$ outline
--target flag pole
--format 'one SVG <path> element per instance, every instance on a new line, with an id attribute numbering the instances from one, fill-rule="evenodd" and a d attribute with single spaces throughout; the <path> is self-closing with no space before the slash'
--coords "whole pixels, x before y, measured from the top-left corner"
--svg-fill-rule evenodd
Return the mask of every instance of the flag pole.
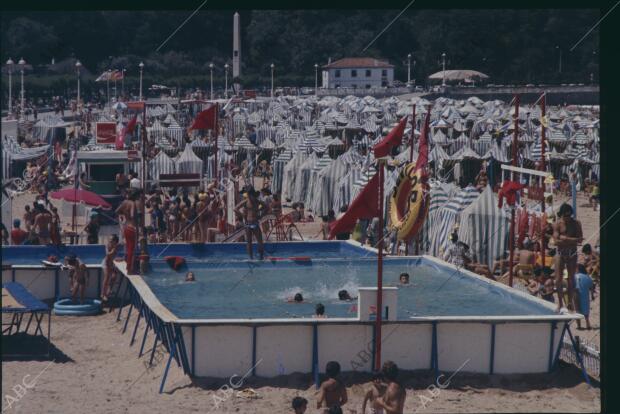
<path id="1" fill-rule="evenodd" d="M 214 145 L 215 151 L 214 159 L 215 165 L 215 180 L 218 186 L 219 186 L 219 180 L 218 171 L 219 173 L 218 164 L 218 147 L 219 125 L 219 105 L 220 104 L 216 103 L 216 110 L 215 127 L 214 131 L 215 141 L 215 147 Z"/>
<path id="2" fill-rule="evenodd" d="M 541 120 L 542 118 L 541 127 L 541 170 L 546 172 L 545 153 L 545 149 L 546 129 L 545 125 L 546 107 L 546 94 L 547 93 L 543 92 L 541 103 Z M 546 223 L 542 223 L 541 229 L 542 233 L 541 238 L 541 258 L 542 266 L 545 266 L 546 243 L 545 236 L 545 229 Z M 546 211 L 545 198 L 545 191 L 546 185 L 545 180 L 543 177 L 542 190 L 542 202 L 541 204 L 542 212 L 544 215 Z"/>
<path id="3" fill-rule="evenodd" d="M 375 334 L 375 370 L 379 370 L 381 366 L 381 350 L 382 336 L 381 332 L 382 324 L 382 310 L 383 306 L 382 302 L 383 274 L 383 266 L 384 224 L 383 215 L 384 169 L 383 160 L 378 159 L 379 188 L 378 194 L 379 212 L 379 233 L 377 269 L 377 286 L 376 309 Z"/>
<path id="4" fill-rule="evenodd" d="M 513 287 L 513 276 L 514 272 L 513 268 L 514 256 L 515 223 L 515 206 L 511 206 L 511 212 L 509 248 L 510 252 L 509 257 L 510 262 L 509 265 L 509 286 Z M 518 137 L 518 129 L 520 97 L 517 93 L 514 98 L 515 106 L 515 113 L 514 130 L 512 150 L 512 165 L 517 166 Z M 514 181 L 515 172 L 511 172 L 511 181 Z"/>
<path id="5" fill-rule="evenodd" d="M 413 162 L 413 157 L 415 136 L 416 118 L 416 104 L 413 104 L 412 117 L 412 127 L 411 140 L 411 144 L 409 162 Z"/>

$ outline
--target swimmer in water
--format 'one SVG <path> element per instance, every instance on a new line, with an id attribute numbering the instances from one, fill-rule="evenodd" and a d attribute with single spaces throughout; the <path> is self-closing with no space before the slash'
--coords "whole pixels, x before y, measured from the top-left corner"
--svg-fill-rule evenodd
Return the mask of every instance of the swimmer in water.
<path id="1" fill-rule="evenodd" d="M 325 312 L 325 308 L 323 304 L 320 303 L 316 305 L 315 310 L 314 318 L 326 318 Z"/>
<path id="2" fill-rule="evenodd" d="M 288 297 L 287 302 L 292 303 L 303 303 L 304 301 L 304 299 L 301 293 L 296 293 L 293 298 L 289 298 Z"/>
<path id="3" fill-rule="evenodd" d="M 354 298 L 350 296 L 350 295 L 347 290 L 343 289 L 338 292 L 338 296 L 339 300 L 344 301 L 352 301 L 357 299 L 357 297 Z"/>
<path id="4" fill-rule="evenodd" d="M 410 277 L 408 273 L 404 272 L 400 274 L 399 279 L 401 285 L 408 285 L 409 283 Z"/>
<path id="5" fill-rule="evenodd" d="M 195 277 L 193 272 L 189 271 L 186 275 L 185 281 L 188 282 L 193 282 L 195 281 Z"/>

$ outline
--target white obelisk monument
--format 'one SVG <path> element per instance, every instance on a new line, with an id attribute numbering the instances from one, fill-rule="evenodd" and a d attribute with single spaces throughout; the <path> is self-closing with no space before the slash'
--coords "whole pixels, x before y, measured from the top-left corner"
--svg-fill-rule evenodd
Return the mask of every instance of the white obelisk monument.
<path id="1" fill-rule="evenodd" d="M 237 79 L 241 76 L 241 46 L 240 23 L 240 16 L 238 12 L 235 12 L 234 16 L 233 29 L 234 33 L 233 34 L 233 89 L 236 95 L 240 93 L 241 86 Z"/>

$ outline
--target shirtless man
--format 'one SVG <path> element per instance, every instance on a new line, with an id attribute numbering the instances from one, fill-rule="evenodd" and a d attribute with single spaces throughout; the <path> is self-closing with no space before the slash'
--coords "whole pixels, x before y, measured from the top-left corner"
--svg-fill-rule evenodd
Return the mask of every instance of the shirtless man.
<path id="1" fill-rule="evenodd" d="M 52 221 L 52 217 L 50 213 L 41 206 L 37 208 L 34 224 L 35 229 L 39 238 L 40 244 L 45 245 L 49 244 L 51 239 L 50 226 Z"/>
<path id="2" fill-rule="evenodd" d="M 260 259 L 263 260 L 264 256 L 264 248 L 262 236 L 262 232 L 259 225 L 259 211 L 261 208 L 265 209 L 266 207 L 264 203 L 258 199 L 256 190 L 250 188 L 245 195 L 245 199 L 236 206 L 234 210 L 238 215 L 242 216 L 244 220 L 246 237 L 248 254 L 251 260 L 253 259 L 252 242 L 252 235 L 254 235 L 257 241 Z"/>
<path id="3" fill-rule="evenodd" d="M 207 197 L 207 193 L 201 193 L 199 196 L 199 200 L 196 206 L 197 213 L 198 219 L 198 223 L 200 238 L 199 237 L 200 242 L 205 243 L 207 240 L 207 236 L 208 222 L 210 217 L 208 208 Z"/>
<path id="4" fill-rule="evenodd" d="M 138 191 L 132 191 L 127 194 L 127 199 L 123 201 L 116 211 L 116 212 L 120 220 L 121 216 L 124 220 L 123 233 L 126 245 L 125 250 L 125 259 L 127 266 L 127 270 L 129 274 L 135 274 L 134 256 L 137 240 L 137 232 L 139 205 L 138 199 L 139 193 Z"/>
<path id="5" fill-rule="evenodd" d="M 402 386 L 397 382 L 398 372 L 398 367 L 393 361 L 387 361 L 383 364 L 382 371 L 383 377 L 389 382 L 384 396 L 376 399 L 376 405 L 382 407 L 385 411 L 386 414 L 403 414 L 404 410 L 404 405 L 406 397 L 406 392 Z"/>
<path id="6" fill-rule="evenodd" d="M 555 259 L 556 286 L 558 297 L 558 311 L 560 311 L 563 305 L 563 271 L 565 267 L 568 274 L 568 294 L 569 302 L 567 306 L 569 310 L 574 310 L 573 302 L 574 284 L 574 277 L 576 269 L 578 257 L 577 252 L 577 245 L 582 242 L 583 238 L 581 223 L 572 217 L 573 211 L 572 207 L 565 203 L 560 206 L 558 214 L 559 218 L 553 227 L 553 237 L 558 250 Z"/>
<path id="7" fill-rule="evenodd" d="M 321 385 L 319 391 L 319 397 L 317 401 L 317 408 L 320 409 L 324 407 L 324 413 L 328 412 L 329 408 L 335 406 L 342 407 L 348 400 L 347 391 L 345 386 L 340 379 L 340 364 L 335 361 L 331 361 L 326 364 L 326 373 L 328 377 Z"/>

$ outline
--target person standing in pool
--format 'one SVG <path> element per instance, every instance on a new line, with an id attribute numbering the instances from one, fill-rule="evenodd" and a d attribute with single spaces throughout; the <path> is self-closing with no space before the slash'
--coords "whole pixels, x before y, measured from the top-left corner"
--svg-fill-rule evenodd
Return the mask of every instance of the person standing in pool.
<path id="1" fill-rule="evenodd" d="M 262 236 L 262 232 L 259 225 L 259 215 L 260 209 L 266 209 L 266 205 L 258 199 L 256 190 L 250 188 L 246 191 L 244 200 L 239 203 L 235 208 L 235 212 L 239 215 L 243 217 L 245 228 L 248 254 L 251 260 L 253 259 L 252 240 L 253 234 L 258 244 L 259 257 L 262 261 L 264 257 L 264 248 Z"/>
<path id="2" fill-rule="evenodd" d="M 573 302 L 574 300 L 574 277 L 576 269 L 578 257 L 577 252 L 577 245 L 582 242 L 583 238 L 581 223 L 572 217 L 573 211 L 572 207 L 565 203 L 560 206 L 558 214 L 559 220 L 554 224 L 553 231 L 553 238 L 557 247 L 557 254 L 555 258 L 556 285 L 558 297 L 558 312 L 563 307 L 563 292 L 562 281 L 564 268 L 566 268 L 568 275 L 568 302 L 567 306 L 569 310 L 574 310 Z"/>

